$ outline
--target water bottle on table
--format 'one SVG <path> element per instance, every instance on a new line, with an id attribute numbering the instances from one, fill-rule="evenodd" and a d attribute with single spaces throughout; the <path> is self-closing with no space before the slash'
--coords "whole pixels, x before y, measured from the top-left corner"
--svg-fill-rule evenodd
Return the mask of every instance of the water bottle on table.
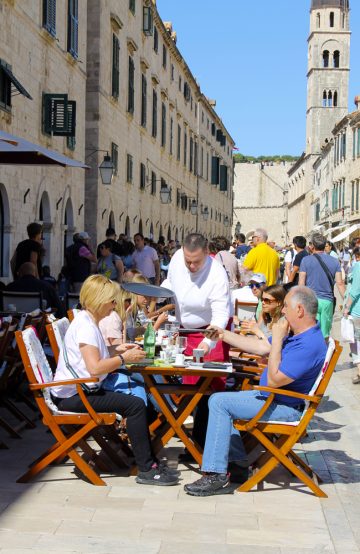
<path id="1" fill-rule="evenodd" d="M 146 328 L 144 336 L 144 350 L 146 354 L 146 357 L 149 358 L 153 359 L 155 356 L 155 350 L 156 336 L 155 331 L 151 322 L 149 322 Z"/>

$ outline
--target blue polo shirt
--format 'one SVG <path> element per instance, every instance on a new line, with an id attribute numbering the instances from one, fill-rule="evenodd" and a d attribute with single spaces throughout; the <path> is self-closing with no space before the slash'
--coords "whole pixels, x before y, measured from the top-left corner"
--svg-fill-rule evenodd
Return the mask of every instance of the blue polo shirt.
<path id="1" fill-rule="evenodd" d="M 279 370 L 294 381 L 282 388 L 306 394 L 310 391 L 323 365 L 326 356 L 327 346 L 318 323 L 315 326 L 302 333 L 292 336 L 286 337 L 283 342 L 282 357 Z M 275 396 L 277 402 L 293 406 L 300 405 L 304 402 L 298 399 L 279 394 Z M 267 368 L 265 368 L 260 380 L 260 385 L 264 386 L 268 386 Z M 261 394 L 265 396 L 270 394 L 263 392 Z"/>

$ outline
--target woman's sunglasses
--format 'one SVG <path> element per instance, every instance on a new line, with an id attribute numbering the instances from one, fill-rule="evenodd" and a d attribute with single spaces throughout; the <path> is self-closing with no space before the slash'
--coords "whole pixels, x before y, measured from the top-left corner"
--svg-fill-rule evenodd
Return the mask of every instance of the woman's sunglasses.
<path id="1" fill-rule="evenodd" d="M 263 304 L 267 305 L 272 303 L 277 301 L 275 300 L 277 299 L 263 298 L 262 299 L 262 304 Z"/>

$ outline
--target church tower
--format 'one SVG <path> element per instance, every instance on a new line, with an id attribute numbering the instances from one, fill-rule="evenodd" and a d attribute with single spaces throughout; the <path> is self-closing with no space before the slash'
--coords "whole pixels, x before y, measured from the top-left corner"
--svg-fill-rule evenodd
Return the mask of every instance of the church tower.
<path id="1" fill-rule="evenodd" d="M 310 14 L 310 34 L 308 40 L 308 70 L 306 136 L 306 155 L 316 154 L 320 152 L 320 148 L 326 139 L 330 140 L 332 129 L 348 112 L 349 73 L 350 67 L 349 0 L 312 0 Z"/>

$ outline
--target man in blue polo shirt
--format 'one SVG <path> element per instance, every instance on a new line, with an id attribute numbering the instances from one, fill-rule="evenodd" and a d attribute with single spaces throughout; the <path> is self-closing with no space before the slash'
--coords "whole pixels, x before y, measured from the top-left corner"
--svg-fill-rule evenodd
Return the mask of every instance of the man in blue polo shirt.
<path id="1" fill-rule="evenodd" d="M 289 291 L 285 298 L 283 311 L 284 317 L 273 325 L 270 344 L 255 337 L 246 337 L 219 329 L 214 332 L 214 337 L 222 340 L 247 352 L 262 355 L 269 355 L 268 364 L 261 377 L 260 385 L 286 389 L 307 394 L 311 389 L 324 363 L 327 347 L 319 325 L 316 321 L 318 303 L 315 293 L 307 287 L 297 285 Z M 216 393 L 209 398 L 209 417 L 202 465 L 203 477 L 191 484 L 185 485 L 185 490 L 188 494 L 196 496 L 207 496 L 226 493 L 230 480 L 228 471 L 240 474 L 238 469 L 246 466 L 246 455 L 240 435 L 233 427 L 233 420 L 238 419 L 249 420 L 257 414 L 266 401 L 268 395 L 262 391 L 247 391 Z M 304 406 L 301 400 L 279 394 L 263 416 L 261 420 L 299 421 Z"/>

